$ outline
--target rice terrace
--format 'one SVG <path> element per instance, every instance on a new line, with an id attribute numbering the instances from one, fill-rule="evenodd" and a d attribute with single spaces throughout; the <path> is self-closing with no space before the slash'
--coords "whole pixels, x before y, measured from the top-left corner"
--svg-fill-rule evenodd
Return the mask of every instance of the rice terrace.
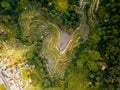
<path id="1" fill-rule="evenodd" d="M 118 11 L 117 6 L 117 0 L 106 1 L 102 0 L 12 0 L 2 0 L 0 3 L 0 90 L 119 90 L 120 86 L 119 77 L 117 78 L 119 71 L 119 60 L 118 58 L 120 49 L 118 43 L 118 35 L 119 31 L 117 31 L 118 27 L 119 17 L 116 12 L 113 17 L 111 13 Z M 114 8 L 109 11 L 108 8 L 112 8 L 110 7 Z M 113 22 L 109 21 L 114 18 Z M 115 42 L 112 44 L 113 38 Z M 114 54 L 110 54 L 114 52 Z"/>

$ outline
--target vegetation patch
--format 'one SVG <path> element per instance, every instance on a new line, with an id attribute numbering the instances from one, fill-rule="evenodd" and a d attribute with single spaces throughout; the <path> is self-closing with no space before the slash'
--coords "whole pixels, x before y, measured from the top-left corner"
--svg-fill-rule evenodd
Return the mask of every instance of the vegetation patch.
<path id="1" fill-rule="evenodd" d="M 27 90 L 88 90 L 118 90 L 120 87 L 119 70 L 120 72 L 120 56 L 119 31 L 119 24 L 120 20 L 119 11 L 119 2 L 116 0 L 55 0 L 12 0 L 14 1 L 6 0 L 0 0 L 0 64 L 5 63 L 5 68 L 9 69 L 9 67 L 18 65 L 21 71 L 21 75 L 23 80 L 23 84 L 25 85 Z M 0 84 L 0 89 L 4 90 L 4 84 Z M 61 46 L 64 46 L 61 50 Z M 3 73 L 6 71 L 4 69 Z"/>
<path id="2" fill-rule="evenodd" d="M 6 89 L 4 85 L 5 84 L 0 84 L 0 90 L 6 90 Z"/>
<path id="3" fill-rule="evenodd" d="M 55 5 L 55 9 L 61 11 L 62 12 L 66 12 L 68 9 L 68 0 L 56 0 L 54 1 Z"/>

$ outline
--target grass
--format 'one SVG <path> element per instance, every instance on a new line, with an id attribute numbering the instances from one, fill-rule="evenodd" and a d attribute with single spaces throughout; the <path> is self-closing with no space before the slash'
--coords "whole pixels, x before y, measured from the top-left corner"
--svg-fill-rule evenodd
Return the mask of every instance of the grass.
<path id="1" fill-rule="evenodd" d="M 30 71 L 30 70 L 25 67 L 23 67 L 22 70 L 22 76 L 23 78 L 28 80 L 29 79 L 28 75 L 29 76 L 31 72 Z"/>
<path id="2" fill-rule="evenodd" d="M 25 89 L 27 90 L 41 90 L 40 87 L 41 86 L 39 86 L 35 85 L 37 86 L 30 86 Z"/>
<path id="3" fill-rule="evenodd" d="M 55 8 L 60 11 L 65 12 L 67 11 L 68 7 L 68 0 L 57 0 L 53 3 L 55 3 Z"/>
<path id="4" fill-rule="evenodd" d="M 68 88 L 65 89 L 68 90 L 87 90 L 87 86 L 88 82 L 87 77 L 87 71 L 84 70 L 80 71 L 75 67 L 72 67 L 71 72 L 67 77 L 65 81 L 68 82 Z"/>
<path id="5" fill-rule="evenodd" d="M 10 39 L 9 41 L 5 42 L 4 41 L 1 43 L 5 43 L 3 45 L 3 47 L 0 51 L 0 52 L 2 56 L 2 60 L 6 62 L 8 67 L 13 65 L 19 63 L 23 62 L 26 58 L 25 53 L 26 55 L 26 53 L 29 49 L 30 48 L 26 47 L 19 42 L 14 39 Z M 6 61 L 4 57 L 8 57 Z M 6 48 L 7 46 L 7 50 Z"/>
<path id="6" fill-rule="evenodd" d="M 6 90 L 6 89 L 4 85 L 5 84 L 0 84 L 0 90 Z"/>

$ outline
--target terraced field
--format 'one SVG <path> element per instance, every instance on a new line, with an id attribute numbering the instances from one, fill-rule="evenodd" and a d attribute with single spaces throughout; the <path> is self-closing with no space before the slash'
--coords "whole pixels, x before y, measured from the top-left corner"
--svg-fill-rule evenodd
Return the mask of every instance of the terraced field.
<path id="1" fill-rule="evenodd" d="M 48 69 L 51 76 L 60 75 L 60 76 L 63 75 L 64 72 L 69 64 L 71 60 L 71 59 L 70 55 L 68 58 L 67 53 L 70 52 L 72 53 L 73 48 L 78 45 L 78 41 L 84 34 L 88 27 L 88 25 L 86 23 L 86 17 L 84 11 L 84 7 L 87 3 L 82 1 L 81 4 L 80 11 L 81 9 L 82 15 L 80 25 L 76 30 L 75 29 L 72 35 L 71 33 L 71 35 L 66 32 L 61 30 L 61 29 L 57 24 L 50 22 L 51 21 L 47 19 L 40 13 L 42 12 L 35 9 L 30 10 L 26 10 L 21 16 L 19 20 L 22 28 L 23 28 L 23 36 L 31 40 L 31 38 L 35 40 L 36 38 L 41 37 L 43 41 L 42 46 L 42 51 L 40 52 L 43 57 L 47 60 L 47 65 L 46 65 Z"/>
<path id="2" fill-rule="evenodd" d="M 55 75 L 62 75 L 67 67 L 71 60 L 71 58 L 66 55 L 67 51 L 72 52 L 72 49 L 78 44 L 78 40 L 82 35 L 84 32 L 87 25 L 86 26 L 85 21 L 81 22 L 84 23 L 84 26 L 80 24 L 80 27 L 75 30 L 75 32 L 71 35 L 70 35 L 66 32 L 61 30 L 57 25 L 50 22 L 46 19 L 45 18 L 44 16 L 40 14 L 40 10 L 39 12 L 34 9 L 31 11 L 26 11 L 21 15 L 20 20 L 21 28 L 22 26 L 24 31 L 23 33 L 24 37 L 26 37 L 31 40 L 42 37 L 41 38 L 43 39 L 42 50 L 40 53 L 42 54 L 47 61 L 47 65 L 46 65 L 49 71 L 50 75 L 54 76 Z"/>
<path id="3" fill-rule="evenodd" d="M 46 65 L 49 71 L 50 75 L 54 76 L 55 75 L 62 75 L 67 67 L 67 65 L 70 63 L 71 59 L 72 58 L 67 56 L 67 52 L 71 52 L 72 53 L 73 48 L 78 45 L 78 40 L 81 38 L 85 38 L 87 35 L 89 31 L 89 27 L 86 23 L 87 19 L 86 18 L 86 12 L 84 10 L 85 5 L 89 3 L 87 1 L 81 0 L 80 3 L 80 10 L 82 15 L 81 18 L 79 27 L 75 30 L 74 31 L 71 35 L 66 32 L 62 30 L 61 29 L 57 24 L 52 22 L 42 14 L 40 13 L 42 12 L 36 9 L 28 10 L 24 11 L 22 15 L 21 15 L 19 19 L 21 27 L 23 28 L 23 36 L 27 38 L 32 41 L 36 40 L 37 38 L 41 38 L 43 40 L 42 47 L 42 51 L 40 52 L 43 57 L 47 60 L 47 65 Z M 92 7 L 93 9 L 92 4 L 90 11 L 92 15 L 93 10 Z M 93 2 L 98 2 L 95 0 L 95 1 L 93 0 Z"/>

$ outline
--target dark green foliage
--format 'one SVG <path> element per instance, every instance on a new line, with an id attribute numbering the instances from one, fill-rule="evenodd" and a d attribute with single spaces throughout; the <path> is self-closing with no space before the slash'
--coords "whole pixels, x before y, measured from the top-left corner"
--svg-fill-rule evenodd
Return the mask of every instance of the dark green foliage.
<path id="1" fill-rule="evenodd" d="M 102 71 L 100 70 L 93 74 L 97 77 L 100 77 L 98 78 L 102 81 L 98 81 L 100 82 L 100 89 L 113 90 L 118 90 L 116 89 L 120 88 L 120 81 L 119 83 L 120 76 L 119 78 L 120 72 L 120 47 L 119 49 L 120 45 L 120 41 L 119 37 L 120 33 L 119 29 L 120 15 L 119 17 L 120 11 L 119 13 L 119 8 L 118 8 L 120 3 L 116 0 L 111 0 L 107 1 L 107 0 L 106 1 L 102 0 L 100 6 L 98 13 L 99 16 L 101 21 L 100 20 L 101 26 L 102 27 L 97 27 L 96 29 L 98 33 L 98 34 L 100 37 L 101 38 L 96 46 L 98 51 L 99 51 L 103 59 L 103 60 L 107 65 L 107 69 L 104 71 Z M 94 81 L 92 82 L 97 82 L 95 78 L 90 80 Z M 91 33 L 97 32 L 95 31 Z"/>
<path id="2" fill-rule="evenodd" d="M 118 90 L 120 87 L 120 47 L 120 42 L 119 35 L 120 35 L 119 26 L 120 18 L 119 13 L 120 15 L 119 9 L 118 7 L 120 3 L 116 0 L 102 0 L 98 12 L 99 19 L 100 21 L 100 25 L 95 27 L 91 27 L 91 30 L 89 34 L 88 39 L 85 43 L 82 44 L 76 49 L 77 51 L 75 55 L 75 60 L 73 60 L 74 67 L 76 67 L 76 64 L 79 69 L 80 70 L 85 69 L 83 70 L 88 69 L 89 71 L 88 75 L 89 79 L 92 83 L 88 90 Z M 105 70 L 103 72 L 101 69 L 103 65 L 107 65 Z M 97 60 L 98 55 L 100 58 Z M 90 52 L 93 51 L 97 53 Z M 99 55 L 97 54 L 98 52 L 99 54 Z M 92 60 L 93 59 L 95 60 Z"/>
<path id="3" fill-rule="evenodd" d="M 21 8 L 19 3 L 21 2 L 16 0 L 11 1 L 9 0 L 4 0 L 6 1 L 2 0 L 4 1 L 0 1 L 1 2 L 0 5 L 0 14 L 1 18 L 0 16 L 1 22 L 5 23 L 9 22 L 13 22 L 16 23 L 21 12 L 22 12 L 23 8 Z"/>
<path id="4" fill-rule="evenodd" d="M 108 67 L 106 71 L 104 72 L 106 73 L 103 78 L 102 86 L 104 86 L 106 88 L 113 90 L 113 89 L 116 90 L 118 88 L 120 88 L 119 76 L 120 74 L 120 47 L 119 49 L 120 45 L 120 41 L 119 37 L 120 33 L 119 28 L 120 17 L 119 6 L 120 3 L 116 0 L 111 0 L 107 2 L 102 1 L 101 5 L 101 9 L 100 7 L 98 14 L 100 16 L 102 25 L 101 30 L 103 30 L 106 32 L 101 35 L 101 40 L 99 44 L 99 50 L 102 55 L 105 62 L 107 63 Z"/>
<path id="5" fill-rule="evenodd" d="M 1 1 L 0 2 L 0 23 L 4 24 L 6 26 L 11 30 L 11 34 L 8 36 L 12 35 L 11 36 L 16 38 L 17 39 L 21 39 L 22 37 L 22 32 L 20 26 L 18 22 L 18 19 L 21 13 L 24 9 L 23 7 L 22 9 L 23 4 L 19 4 L 23 1 L 21 0 L 22 1 L 18 0 L 11 0 L 13 1 L 9 0 L 3 0 Z"/>
<path id="6" fill-rule="evenodd" d="M 79 6 L 79 0 L 68 0 L 68 3 L 71 5 L 75 5 Z"/>
<path id="7" fill-rule="evenodd" d="M 80 14 L 76 12 L 76 8 L 75 7 L 79 8 L 79 0 L 68 0 L 68 7 L 69 7 L 67 11 L 66 12 L 62 12 L 55 9 L 54 0 L 36 0 L 38 4 L 39 2 L 41 9 L 42 10 L 46 12 L 45 14 L 47 14 L 51 17 L 57 22 L 55 23 L 58 23 L 63 26 L 66 30 L 69 29 L 75 29 L 79 26 L 80 20 Z"/>

